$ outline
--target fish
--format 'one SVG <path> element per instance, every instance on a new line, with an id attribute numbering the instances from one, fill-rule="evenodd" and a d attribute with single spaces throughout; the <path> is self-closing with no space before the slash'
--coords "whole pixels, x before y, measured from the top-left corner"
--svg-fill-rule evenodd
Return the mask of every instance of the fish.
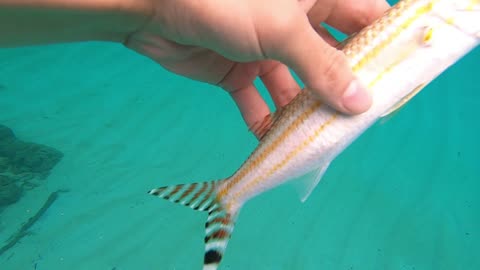
<path id="1" fill-rule="evenodd" d="M 218 269 L 235 226 L 235 222 L 243 205 L 254 197 L 288 182 L 302 183 L 301 200 L 305 201 L 317 185 L 330 164 L 338 155 L 375 122 L 395 112 L 404 105 L 441 73 L 480 44 L 480 0 L 402 0 L 392 7 L 380 18 L 347 40 L 341 50 L 345 54 L 356 77 L 367 86 L 372 96 L 373 104 L 367 112 L 355 116 L 345 115 L 331 108 L 316 98 L 312 90 L 305 88 L 287 105 L 273 114 L 268 116 L 254 128 L 257 134 L 261 134 L 258 145 L 237 171 L 225 179 L 166 186 L 150 190 L 148 194 L 207 213 L 207 220 L 205 224 L 205 242 L 203 270 L 213 270 Z"/>

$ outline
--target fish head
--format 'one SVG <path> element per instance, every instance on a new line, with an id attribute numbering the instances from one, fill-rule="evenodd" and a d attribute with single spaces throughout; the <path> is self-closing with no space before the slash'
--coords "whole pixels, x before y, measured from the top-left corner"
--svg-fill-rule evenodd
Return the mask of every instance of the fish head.
<path id="1" fill-rule="evenodd" d="M 433 9 L 434 13 L 442 22 L 451 27 L 455 27 L 460 31 L 476 39 L 480 39 L 480 0 L 439 0 L 431 2 L 439 2 L 433 5 Z"/>

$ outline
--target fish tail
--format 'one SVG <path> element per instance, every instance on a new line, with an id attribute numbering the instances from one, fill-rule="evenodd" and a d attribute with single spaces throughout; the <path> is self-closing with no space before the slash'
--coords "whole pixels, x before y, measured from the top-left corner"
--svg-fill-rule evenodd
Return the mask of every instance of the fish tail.
<path id="1" fill-rule="evenodd" d="M 224 205 L 218 200 L 217 193 L 217 188 L 224 180 L 212 181 L 196 183 L 176 185 L 162 187 L 149 191 L 149 194 L 192 208 L 194 210 L 208 212 L 208 217 L 205 225 L 206 229 L 205 236 L 205 249 L 203 270 L 216 270 L 221 261 L 233 230 L 238 211 L 234 210 L 228 211 Z"/>

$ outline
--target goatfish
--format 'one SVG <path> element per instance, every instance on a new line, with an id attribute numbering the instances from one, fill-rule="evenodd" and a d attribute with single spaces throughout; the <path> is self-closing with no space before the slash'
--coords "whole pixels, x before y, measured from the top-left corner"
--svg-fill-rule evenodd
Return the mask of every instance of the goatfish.
<path id="1" fill-rule="evenodd" d="M 161 187 L 148 192 L 153 195 L 207 213 L 203 270 L 214 270 L 218 268 L 234 228 L 235 222 L 242 207 L 249 199 L 287 182 L 297 181 L 300 176 L 305 185 L 301 201 L 305 201 L 318 183 L 332 161 L 350 144 L 369 127 L 381 118 L 397 110 L 441 73 L 474 48 L 480 43 L 480 0 L 402 0 L 392 7 L 380 18 L 347 40 L 341 50 L 346 56 L 356 76 L 371 92 L 373 104 L 367 112 L 354 116 L 350 116 L 339 113 L 317 99 L 309 88 L 305 88 L 287 105 L 265 119 L 257 133 L 262 134 L 258 146 L 234 174 L 227 178 L 219 180 Z"/>

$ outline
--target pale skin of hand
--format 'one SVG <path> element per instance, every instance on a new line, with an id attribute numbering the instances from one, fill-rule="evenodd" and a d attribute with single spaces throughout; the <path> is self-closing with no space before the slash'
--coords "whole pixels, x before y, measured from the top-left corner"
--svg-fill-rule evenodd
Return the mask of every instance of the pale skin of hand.
<path id="1" fill-rule="evenodd" d="M 177 0 L 173 1 L 157 0 L 0 0 L 0 47 L 10 47 L 39 44 L 96 40 L 119 42 L 132 49 L 151 58 L 170 71 L 201 81 L 220 86 L 230 93 L 249 127 L 262 120 L 271 112 L 253 84 L 254 79 L 259 77 L 269 92 L 277 108 L 283 107 L 299 93 L 300 87 L 290 73 L 289 68 L 296 72 L 304 84 L 318 94 L 319 98 L 339 111 L 349 114 L 362 113 L 370 107 L 371 99 L 364 87 L 356 80 L 343 54 L 334 48 L 336 41 L 320 24 L 324 22 L 348 35 L 357 32 L 383 14 L 389 6 L 384 0 L 241 0 Z"/>
<path id="2" fill-rule="evenodd" d="M 139 31 L 129 36 L 125 43 L 129 47 L 153 59 L 169 70 L 187 77 L 217 85 L 229 92 L 238 106 L 247 125 L 252 126 L 271 112 L 252 82 L 259 77 L 269 92 L 277 108 L 283 107 L 299 93 L 300 87 L 291 74 L 288 67 L 292 68 L 299 76 L 306 86 L 314 90 L 322 100 L 338 110 L 350 114 L 362 113 L 369 108 L 371 101 L 367 91 L 355 78 L 343 54 L 333 47 L 337 42 L 319 23 L 324 22 L 348 35 L 355 33 L 383 14 L 389 6 L 384 0 L 235 0 L 205 0 L 201 1 L 183 0 L 165 1 L 155 9 L 152 17 Z"/>

